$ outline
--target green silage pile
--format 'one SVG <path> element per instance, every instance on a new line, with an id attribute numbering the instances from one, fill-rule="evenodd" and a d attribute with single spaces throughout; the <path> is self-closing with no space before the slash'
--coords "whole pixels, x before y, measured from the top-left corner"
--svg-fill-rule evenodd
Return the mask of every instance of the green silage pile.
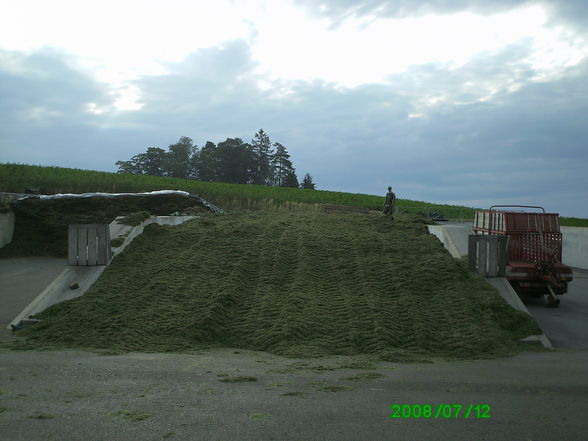
<path id="1" fill-rule="evenodd" d="M 15 228 L 12 242 L 0 249 L 0 258 L 30 256 L 44 256 L 63 257 L 67 256 L 68 225 L 73 224 L 111 223 L 117 216 L 134 215 L 129 217 L 130 224 L 136 225 L 151 214 L 156 215 L 168 215 L 178 211 L 187 214 L 205 215 L 209 212 L 203 207 L 199 206 L 196 200 L 177 194 L 161 194 L 149 196 L 87 197 L 52 199 L 42 199 L 33 197 L 10 204 L 15 214 Z"/>
<path id="2" fill-rule="evenodd" d="M 142 211 L 138 212 L 132 213 L 118 220 L 117 223 L 126 225 L 131 226 L 136 226 L 142 223 L 142 222 L 150 217 L 150 213 L 146 211 Z"/>
<path id="3" fill-rule="evenodd" d="M 512 310 L 484 280 L 467 272 L 460 263 L 452 258 L 418 218 L 402 214 L 395 222 L 378 215 L 307 213 L 254 213 L 202 218 L 174 227 L 151 225 L 109 267 L 90 291 L 80 298 L 56 305 L 38 316 L 43 321 L 26 331 L 28 345 L 103 348 L 126 351 L 188 351 L 206 346 L 225 346 L 267 351 L 286 356 L 316 356 L 336 354 L 369 354 L 385 360 L 416 360 L 482 358 L 510 355 L 520 350 L 519 338 L 540 332 L 534 320 L 524 314 Z"/>

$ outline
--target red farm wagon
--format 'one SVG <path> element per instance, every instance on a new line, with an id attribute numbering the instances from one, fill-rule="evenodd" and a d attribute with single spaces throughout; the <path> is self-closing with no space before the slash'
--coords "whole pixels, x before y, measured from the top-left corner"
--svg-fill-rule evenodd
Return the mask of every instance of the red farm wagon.
<path id="1" fill-rule="evenodd" d="M 487 210 L 476 211 L 472 229 L 477 234 L 506 236 L 506 277 L 518 294 L 547 295 L 548 304 L 556 307 L 559 303 L 557 296 L 567 292 L 568 283 L 572 280 L 572 271 L 570 267 L 562 263 L 562 235 L 560 231 L 559 213 L 546 213 L 542 207 L 532 206 L 506 205 L 496 205 Z M 537 209 L 537 212 L 528 212 L 521 210 Z"/>

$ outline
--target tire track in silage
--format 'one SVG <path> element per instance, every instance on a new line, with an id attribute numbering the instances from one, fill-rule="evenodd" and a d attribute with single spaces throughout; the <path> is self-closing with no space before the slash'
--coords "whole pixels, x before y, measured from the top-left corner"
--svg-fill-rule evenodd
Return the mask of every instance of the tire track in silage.
<path id="1" fill-rule="evenodd" d="M 291 225 L 274 225 L 270 224 L 258 241 L 257 245 L 260 250 L 260 259 L 258 269 L 260 274 L 257 285 L 251 296 L 243 327 L 249 341 L 256 349 L 269 350 L 283 339 L 280 316 L 283 306 L 290 303 L 289 295 L 289 288 L 294 282 L 298 268 L 298 261 L 297 254 L 299 245 L 295 227 Z"/>
<path id="2" fill-rule="evenodd" d="M 205 301 L 200 304 L 195 304 L 195 308 L 192 312 L 195 318 L 193 325 L 194 330 L 197 334 L 204 332 L 209 342 L 218 342 L 228 345 L 242 344 L 242 334 L 236 323 L 240 323 L 246 307 L 246 300 L 256 283 L 257 274 L 255 270 L 258 252 L 255 247 L 250 247 L 252 234 L 248 226 L 222 219 L 229 224 L 222 227 L 222 234 L 212 233 L 208 244 L 201 254 L 201 258 L 205 260 L 205 267 L 207 283 L 200 287 L 200 292 Z"/>
<path id="3" fill-rule="evenodd" d="M 282 289 L 285 294 L 285 300 L 281 306 L 278 319 L 275 325 L 276 337 L 279 337 L 272 347 L 279 352 L 286 354 L 295 354 L 302 345 L 312 351 L 319 347 L 325 348 L 321 344 L 325 334 L 324 324 L 316 317 L 316 313 L 322 311 L 321 302 L 329 302 L 327 293 L 324 289 L 325 278 L 329 278 L 325 258 L 326 257 L 322 234 L 317 234 L 316 230 L 318 219 L 310 216 L 294 227 L 293 232 L 297 238 L 297 244 L 295 253 L 291 253 L 291 259 L 295 260 L 295 270 L 285 267 L 284 270 L 291 272 L 288 283 L 282 285 Z M 313 228 L 308 228 L 308 222 L 314 223 Z"/>
<path id="4" fill-rule="evenodd" d="M 399 274 L 393 259 L 395 252 L 388 235 L 369 233 L 368 249 L 364 243 L 356 243 L 355 265 L 361 279 L 361 289 L 363 293 L 362 318 L 368 327 L 364 327 L 365 340 L 362 348 L 365 352 L 376 353 L 391 347 L 401 347 L 406 340 L 405 330 L 411 319 L 405 309 L 401 308 L 400 296 L 395 288 L 403 275 Z M 357 241 L 367 241 L 363 235 Z"/>
<path id="5" fill-rule="evenodd" d="M 328 217 L 317 217 L 317 226 L 315 234 L 306 234 L 306 246 L 309 251 L 306 263 L 308 269 L 309 293 L 307 319 L 314 330 L 312 344 L 324 351 L 329 349 L 344 353 L 349 351 L 349 342 L 346 333 L 341 331 L 346 328 L 348 318 L 346 305 L 344 301 L 348 287 L 342 284 L 342 276 L 341 263 L 350 257 L 341 250 L 348 241 L 348 232 L 341 220 L 333 220 Z"/>

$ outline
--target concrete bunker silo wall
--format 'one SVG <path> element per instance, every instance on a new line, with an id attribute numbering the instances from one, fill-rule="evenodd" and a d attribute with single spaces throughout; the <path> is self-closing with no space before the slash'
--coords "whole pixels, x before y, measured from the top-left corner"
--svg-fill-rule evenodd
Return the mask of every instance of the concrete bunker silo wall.
<path id="1" fill-rule="evenodd" d="M 7 213 L 0 213 L 0 248 L 1 248 L 12 241 L 14 231 L 15 215 L 11 211 Z"/>

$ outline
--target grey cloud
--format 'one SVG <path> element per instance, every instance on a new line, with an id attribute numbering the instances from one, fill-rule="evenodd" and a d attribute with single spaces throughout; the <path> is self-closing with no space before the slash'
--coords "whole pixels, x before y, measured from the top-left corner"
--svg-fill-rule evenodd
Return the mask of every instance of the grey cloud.
<path id="1" fill-rule="evenodd" d="M 64 120 L 69 121 L 78 114 L 85 104 L 91 101 L 101 103 L 108 99 L 104 90 L 84 75 L 69 68 L 63 60 L 63 54 L 47 49 L 27 55 L 20 54 L 16 52 L 0 51 L 0 93 L 2 97 L 0 104 L 0 111 L 4 116 L 3 121 L 7 117 L 13 118 L 19 116 L 24 119 L 32 114 L 31 119 L 42 123 L 44 118 Z M 34 118 L 34 109 L 45 109 Z"/>
<path id="2" fill-rule="evenodd" d="M 124 121 L 117 121 L 114 128 L 112 117 L 95 115 L 86 112 L 87 103 L 93 102 L 100 106 L 111 105 L 113 98 L 106 87 L 84 74 L 68 66 L 65 54 L 49 49 L 44 49 L 28 54 L 0 51 L 0 161 L 87 168 L 111 168 L 112 160 L 117 154 L 117 150 L 127 142 L 135 139 L 137 134 L 127 128 Z M 106 131 L 105 124 L 109 127 Z"/>
<path id="3" fill-rule="evenodd" d="M 170 74 L 143 78 L 135 83 L 141 89 L 144 106 L 135 116 L 137 120 L 164 131 L 179 130 L 188 126 L 193 132 L 218 136 L 234 136 L 246 127 L 240 123 L 252 108 L 264 107 L 261 101 L 263 97 L 256 85 L 256 79 L 253 73 L 254 65 L 251 59 L 248 46 L 242 41 L 234 41 L 221 48 L 204 49 L 192 54 L 183 62 L 167 65 Z"/>
<path id="4" fill-rule="evenodd" d="M 563 21 L 575 27 L 578 31 L 585 33 L 588 26 L 588 2 L 583 0 L 436 0 L 326 0 L 319 2 L 312 0 L 297 0 L 298 4 L 304 7 L 314 15 L 332 19 L 334 28 L 350 17 L 360 17 L 371 16 L 400 18 L 421 16 L 429 14 L 448 14 L 466 11 L 487 14 L 496 13 L 529 5 L 538 4 L 546 6 L 551 12 L 554 24 Z M 321 9 L 322 5 L 326 5 L 327 9 Z"/>
<path id="5" fill-rule="evenodd" d="M 491 102 L 437 109 L 419 126 L 416 144 L 428 146 L 423 163 L 414 165 L 422 170 L 421 175 L 429 173 L 436 176 L 435 184 L 431 183 L 426 189 L 428 195 L 438 193 L 440 200 L 448 200 L 449 194 L 461 194 L 460 200 L 481 200 L 507 203 L 511 200 L 532 202 L 537 199 L 543 204 L 564 212 L 586 215 L 588 211 L 588 194 L 583 189 L 588 188 L 588 181 L 585 170 L 588 163 L 588 130 L 584 123 L 588 109 L 588 90 L 584 80 L 588 67 L 585 62 L 577 76 L 547 83 L 530 84 L 513 93 L 500 95 Z"/>
<path id="6" fill-rule="evenodd" d="M 399 18 L 420 16 L 433 13 L 448 14 L 463 11 L 473 11 L 483 13 L 493 13 L 531 3 L 533 0 L 496 0 L 491 2 L 484 0 L 367 0 L 360 1 L 350 0 L 328 0 L 317 2 L 310 0 L 297 0 L 297 3 L 305 7 L 314 14 L 328 17 L 337 21 L 350 17 L 359 17 L 376 15 L 380 17 L 394 17 Z M 322 4 L 327 8 L 321 8 Z"/>
<path id="7" fill-rule="evenodd" d="M 324 125 L 319 145 L 340 145 L 340 155 L 332 157 L 315 152 L 314 168 L 317 172 L 317 181 L 331 189 L 377 193 L 391 182 L 405 198 L 443 202 L 475 201 L 486 202 L 540 203 L 564 213 L 587 216 L 588 202 L 585 190 L 588 186 L 585 169 L 588 162 L 586 118 L 588 97 L 584 79 L 588 70 L 588 65 L 578 66 L 576 76 L 550 82 L 524 85 L 515 93 L 502 92 L 488 102 L 464 104 L 445 104 L 429 109 L 423 118 L 406 118 L 417 90 L 411 82 L 411 75 L 395 81 L 394 90 L 400 90 L 403 80 L 410 97 L 398 97 L 382 86 L 377 94 L 366 93 L 370 88 L 358 88 L 346 94 L 347 108 L 353 108 L 356 115 L 364 113 L 368 122 L 341 114 L 329 124 L 326 117 L 319 119 Z M 464 78 L 474 75 L 466 69 L 461 74 L 453 73 L 451 78 L 440 76 L 445 87 L 457 86 Z M 315 126 L 309 125 L 305 136 L 309 143 L 314 139 Z M 428 83 L 435 83 L 436 76 L 423 73 Z M 388 99 L 395 106 L 389 114 L 384 105 Z M 475 70 L 481 67 L 478 62 L 468 68 Z M 439 74 L 438 68 L 431 69 Z"/>
<path id="8" fill-rule="evenodd" d="M 183 135 L 192 137 L 199 146 L 208 140 L 218 142 L 228 137 L 239 137 L 249 141 L 257 129 L 264 128 L 273 140 L 287 145 L 299 174 L 311 173 L 321 189 L 379 194 L 391 183 L 400 197 L 437 202 L 470 203 L 484 206 L 493 203 L 539 203 L 564 214 L 588 217 L 587 182 L 585 175 L 587 130 L 584 124 L 588 110 L 587 64 L 579 65 L 574 74 L 556 81 L 529 84 L 534 72 L 522 70 L 515 75 L 521 88 L 516 92 L 501 91 L 485 103 L 461 90 L 467 80 L 509 82 L 512 63 L 525 55 L 527 48 L 520 46 L 474 61 L 460 69 L 449 71 L 440 66 L 421 66 L 406 74 L 389 78 L 387 84 L 367 85 L 351 89 L 341 89 L 324 82 L 275 82 L 271 90 L 260 90 L 249 48 L 243 41 L 236 41 L 223 47 L 194 53 L 183 62 L 168 66 L 171 74 L 144 78 L 135 83 L 142 91 L 144 106 L 140 111 L 93 115 L 75 111 L 85 100 L 102 98 L 102 88 L 76 72 L 63 68 L 56 73 L 55 83 L 47 79 L 26 79 L 28 90 L 37 90 L 38 98 L 15 86 L 22 78 L 13 78 L 1 93 L 8 93 L 13 103 L 26 102 L 30 106 L 51 101 L 51 84 L 68 84 L 77 77 L 79 84 L 71 91 L 64 85 L 61 92 L 69 97 L 59 109 L 71 109 L 71 122 L 44 126 L 20 124 L 2 126 L 1 147 L 4 161 L 6 145 L 26 145 L 24 151 L 7 154 L 8 160 L 113 171 L 115 160 L 126 159 L 150 146 L 165 147 Z M 410 118 L 423 96 L 448 91 L 459 100 L 429 107 L 422 118 Z M 12 115 L 9 108 L 3 108 L 3 114 Z"/>
<path id="9" fill-rule="evenodd" d="M 578 31 L 582 33 L 586 33 L 588 26 L 588 3 L 584 0 L 546 0 L 544 4 L 550 9 L 553 15 L 555 24 L 557 25 L 559 21 L 563 21 L 567 24 L 573 26 Z"/>

